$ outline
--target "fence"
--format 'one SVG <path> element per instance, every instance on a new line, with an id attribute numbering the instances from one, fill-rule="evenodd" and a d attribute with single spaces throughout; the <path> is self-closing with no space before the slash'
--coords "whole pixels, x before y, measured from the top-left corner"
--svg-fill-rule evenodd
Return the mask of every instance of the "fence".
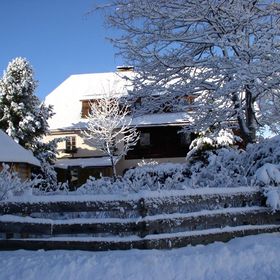
<path id="1" fill-rule="evenodd" d="M 36 201 L 9 201 L 0 203 L 0 232 L 3 236 L 0 240 L 0 249 L 4 250 L 23 249 L 65 249 L 98 250 L 126 249 L 135 248 L 142 249 L 153 248 L 158 249 L 179 247 L 191 244 L 205 244 L 215 241 L 226 241 L 234 237 L 260 233 L 280 231 L 280 215 L 278 211 L 273 213 L 265 205 L 265 199 L 259 191 L 251 188 L 238 188 L 234 189 L 208 189 L 208 193 L 198 193 L 186 194 L 182 191 L 150 195 L 146 197 L 138 195 L 124 197 L 110 196 L 72 196 L 36 197 Z"/>

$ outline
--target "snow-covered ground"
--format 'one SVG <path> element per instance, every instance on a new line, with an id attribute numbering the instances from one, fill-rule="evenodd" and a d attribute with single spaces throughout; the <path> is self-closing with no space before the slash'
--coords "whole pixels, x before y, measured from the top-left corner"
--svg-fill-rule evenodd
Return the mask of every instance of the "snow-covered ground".
<path id="1" fill-rule="evenodd" d="M 189 247 L 164 251 L 154 250 L 140 250 L 97 252 L 69 251 L 26 251 L 22 250 L 11 252 L 0 252 L 0 280 L 34 280 L 49 280 L 54 279 L 58 280 L 65 279 L 69 280 L 106 279 L 152 280 L 207 279 L 236 279 L 280 279 L 280 234 L 265 234 L 263 235 L 237 238 L 227 243 L 216 243 L 205 246 L 201 245 L 193 247 Z"/>

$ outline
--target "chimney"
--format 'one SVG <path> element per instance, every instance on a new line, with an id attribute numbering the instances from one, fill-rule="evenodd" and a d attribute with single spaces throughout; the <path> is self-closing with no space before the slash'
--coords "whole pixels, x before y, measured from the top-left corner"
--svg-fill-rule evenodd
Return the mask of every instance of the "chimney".
<path id="1" fill-rule="evenodd" d="M 134 66 L 117 66 L 117 72 L 127 72 L 128 71 L 133 72 L 134 70 Z"/>

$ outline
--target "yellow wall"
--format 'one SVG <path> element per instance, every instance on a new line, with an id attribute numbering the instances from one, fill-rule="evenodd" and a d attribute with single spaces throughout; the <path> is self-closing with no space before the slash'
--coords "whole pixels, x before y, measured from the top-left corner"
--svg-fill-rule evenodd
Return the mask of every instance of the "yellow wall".
<path id="1" fill-rule="evenodd" d="M 76 136 L 76 141 L 77 153 L 75 153 L 73 157 L 78 158 L 83 157 L 87 157 L 106 156 L 105 154 L 95 148 L 93 144 L 88 142 L 84 139 L 79 131 L 75 132 L 61 132 L 56 132 L 48 136 L 43 140 L 47 142 L 55 138 L 62 137 L 72 136 Z M 117 163 L 116 167 L 118 175 L 122 175 L 125 170 L 134 167 L 138 166 L 138 163 L 141 163 L 142 159 L 132 159 L 130 160 L 122 159 Z M 145 159 L 146 162 L 153 161 L 160 163 L 185 163 L 185 157 L 177 157 L 175 158 L 163 158 L 149 159 Z M 59 158 L 65 157 L 70 159 L 71 155 L 64 152 L 65 148 L 65 141 L 58 144 Z"/>
<path id="2" fill-rule="evenodd" d="M 83 157 L 87 157 L 100 156 L 104 155 L 101 151 L 96 149 L 93 144 L 89 142 L 90 141 L 84 139 L 79 131 L 75 132 L 56 132 L 51 135 L 46 136 L 44 139 L 45 142 L 49 142 L 49 141 L 54 139 L 55 138 L 71 136 L 75 136 L 76 137 L 76 141 L 77 153 L 74 154 L 73 157 L 78 158 Z M 65 152 L 66 145 L 64 140 L 63 142 L 58 143 L 58 149 L 59 153 L 58 158 L 64 158 L 71 157 L 71 154 Z"/>

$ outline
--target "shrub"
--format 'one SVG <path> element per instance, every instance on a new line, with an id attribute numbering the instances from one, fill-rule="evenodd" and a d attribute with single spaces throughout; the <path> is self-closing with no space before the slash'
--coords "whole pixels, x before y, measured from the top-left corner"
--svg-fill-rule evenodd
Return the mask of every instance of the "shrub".
<path id="1" fill-rule="evenodd" d="M 14 196 L 21 196 L 28 193 L 32 193 L 32 190 L 34 186 L 38 183 L 38 179 L 31 180 L 27 180 L 23 182 L 21 180 L 16 172 L 11 171 L 9 166 L 5 164 L 3 164 L 3 168 L 0 173 L 0 200 L 4 200 L 10 198 Z"/>

